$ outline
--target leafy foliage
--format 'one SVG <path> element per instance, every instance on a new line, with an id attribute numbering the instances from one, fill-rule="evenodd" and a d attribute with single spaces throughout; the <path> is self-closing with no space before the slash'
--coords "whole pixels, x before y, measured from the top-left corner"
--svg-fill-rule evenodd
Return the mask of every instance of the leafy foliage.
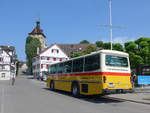
<path id="1" fill-rule="evenodd" d="M 103 43 L 103 49 L 110 49 L 111 47 L 111 43 L 109 42 L 105 42 L 107 43 Z"/>
<path id="2" fill-rule="evenodd" d="M 146 38 L 142 37 L 134 41 L 128 42 L 125 43 L 125 48 L 126 52 L 128 52 L 130 56 L 131 67 L 134 68 L 135 68 L 142 64 L 146 64 L 150 65 L 150 60 L 149 62 L 150 58 L 150 39 L 148 38 Z"/>
<path id="3" fill-rule="evenodd" d="M 150 65 L 150 38 L 140 37 L 140 38 L 134 41 L 127 42 L 123 43 L 125 44 L 123 45 L 119 43 L 114 43 L 113 46 L 113 50 L 122 51 L 124 51 L 128 53 L 129 55 L 131 66 L 131 68 L 137 68 L 139 65 L 146 64 Z M 104 49 L 110 49 L 110 42 L 96 41 L 95 43 L 97 47 L 97 48 Z M 89 53 L 94 51 L 97 49 L 93 49 L 90 47 L 91 48 L 86 48 L 88 49 L 84 51 L 79 55 L 82 55 L 89 54 Z"/>
<path id="4" fill-rule="evenodd" d="M 77 57 L 81 56 L 81 53 L 73 53 L 72 55 L 71 53 L 71 58 Z"/>
<path id="5" fill-rule="evenodd" d="M 33 56 L 34 58 L 37 54 L 37 48 L 41 49 L 41 44 L 39 40 L 39 39 L 31 37 L 27 37 L 26 42 L 25 48 L 25 52 L 27 57 L 27 62 L 28 68 L 31 74 L 32 72 L 32 62 Z"/>
<path id="6" fill-rule="evenodd" d="M 136 43 L 132 41 L 131 42 L 127 42 L 124 44 L 126 52 L 129 52 L 127 53 L 131 52 L 136 53 L 138 49 Z"/>
<path id="7" fill-rule="evenodd" d="M 78 53 L 73 53 L 71 56 L 71 58 L 78 57 L 83 55 L 90 54 L 92 52 L 96 51 L 96 48 L 94 46 L 90 45 L 85 49 L 85 50 Z"/>
<path id="8" fill-rule="evenodd" d="M 80 54 L 84 55 L 89 54 L 92 52 L 96 51 L 96 48 L 91 45 L 90 45 Z"/>
<path id="9" fill-rule="evenodd" d="M 121 51 L 125 51 L 125 52 L 129 53 L 130 60 L 131 66 L 131 68 L 135 68 L 139 66 L 139 65 L 146 64 L 150 65 L 150 38 L 140 37 L 140 38 L 134 41 L 126 42 L 125 41 L 124 46 L 119 43 L 113 44 L 113 50 Z M 110 43 L 108 42 L 96 41 L 96 45 L 98 48 L 105 49 L 110 49 Z"/>
<path id="10" fill-rule="evenodd" d="M 103 48 L 103 42 L 101 41 L 96 41 L 96 46 L 99 48 Z"/>
<path id="11" fill-rule="evenodd" d="M 117 44 L 113 44 L 113 50 L 121 51 L 125 51 L 124 50 L 123 46 L 119 43 L 115 43 Z"/>
<path id="12" fill-rule="evenodd" d="M 142 64 L 143 64 L 143 58 L 141 56 L 137 55 L 132 52 L 129 52 L 129 55 L 131 68 L 135 68 Z"/>
<path id="13" fill-rule="evenodd" d="M 89 44 L 90 42 L 86 40 L 83 40 L 79 43 L 82 44 Z"/>

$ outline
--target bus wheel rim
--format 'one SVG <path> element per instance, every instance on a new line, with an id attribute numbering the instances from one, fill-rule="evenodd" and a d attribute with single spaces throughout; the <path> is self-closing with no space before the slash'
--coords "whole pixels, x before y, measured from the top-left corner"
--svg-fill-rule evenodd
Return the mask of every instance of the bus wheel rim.
<path id="1" fill-rule="evenodd" d="M 52 82 L 51 84 L 51 89 L 55 88 L 54 87 L 54 84 Z"/>
<path id="2" fill-rule="evenodd" d="M 76 86 L 74 86 L 73 89 L 73 95 L 77 95 L 78 90 Z"/>

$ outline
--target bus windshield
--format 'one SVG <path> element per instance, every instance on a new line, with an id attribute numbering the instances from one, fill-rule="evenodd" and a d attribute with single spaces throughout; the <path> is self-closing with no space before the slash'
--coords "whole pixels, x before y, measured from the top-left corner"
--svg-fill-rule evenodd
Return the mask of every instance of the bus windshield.
<path id="1" fill-rule="evenodd" d="M 111 55 L 106 55 L 105 62 L 107 66 L 111 66 L 120 67 L 128 67 L 128 61 L 126 57 L 115 56 Z"/>

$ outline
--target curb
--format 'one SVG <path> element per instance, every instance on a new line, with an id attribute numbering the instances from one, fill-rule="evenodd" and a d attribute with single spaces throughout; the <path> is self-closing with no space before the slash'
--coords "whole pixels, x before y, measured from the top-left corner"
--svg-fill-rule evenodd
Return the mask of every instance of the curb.
<path id="1" fill-rule="evenodd" d="M 117 100 L 126 101 L 137 103 L 150 105 L 150 102 L 145 102 L 132 100 L 128 99 L 118 98 L 114 97 L 110 97 L 106 96 L 106 98 Z"/>

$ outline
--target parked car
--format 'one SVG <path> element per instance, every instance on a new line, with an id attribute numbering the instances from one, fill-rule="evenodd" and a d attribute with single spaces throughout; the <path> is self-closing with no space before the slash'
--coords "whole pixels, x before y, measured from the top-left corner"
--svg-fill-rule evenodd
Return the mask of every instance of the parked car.
<path id="1" fill-rule="evenodd" d="M 44 73 L 41 77 L 42 82 L 43 81 L 46 81 L 47 79 L 47 75 L 45 74 Z"/>
<path id="2" fill-rule="evenodd" d="M 37 80 L 41 80 L 41 75 L 39 75 L 37 76 L 36 77 Z"/>

